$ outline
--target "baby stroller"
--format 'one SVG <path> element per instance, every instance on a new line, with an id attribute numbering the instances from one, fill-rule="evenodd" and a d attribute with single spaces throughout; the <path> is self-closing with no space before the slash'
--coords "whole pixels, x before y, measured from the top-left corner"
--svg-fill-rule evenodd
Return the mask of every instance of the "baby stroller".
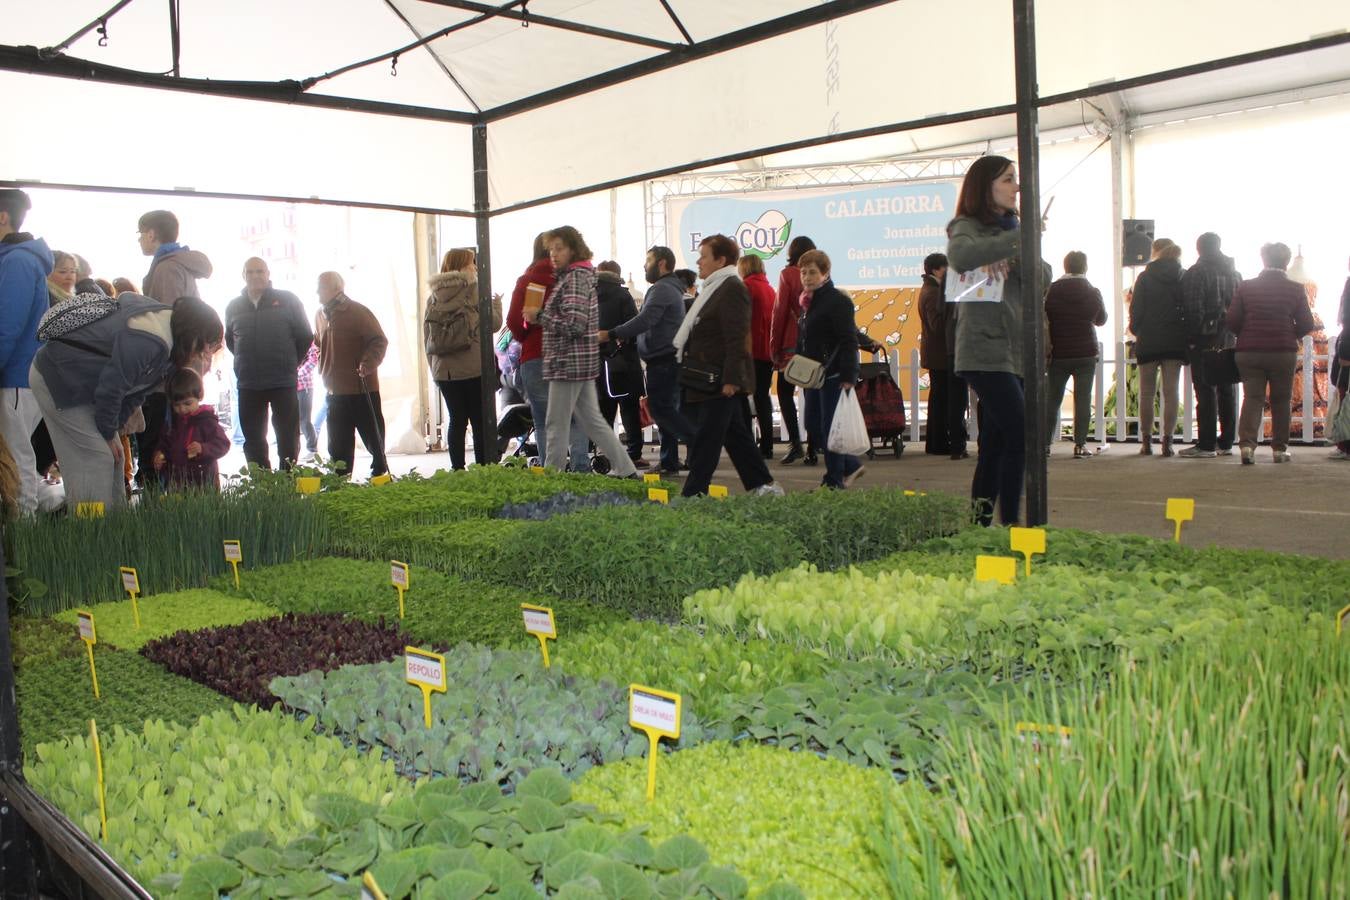
<path id="1" fill-rule="evenodd" d="M 879 440 L 883 449 L 889 444 L 895 457 L 899 458 L 904 452 L 903 434 L 906 427 L 906 420 L 903 393 L 893 378 L 883 349 L 873 351 L 874 361 L 860 364 L 859 383 L 856 388 L 869 438 L 874 442 Z M 868 459 L 875 458 L 876 446 L 867 451 Z"/>
<path id="2" fill-rule="evenodd" d="M 543 465 L 543 460 L 539 458 L 531 409 L 526 402 L 509 404 L 504 408 L 497 425 L 498 455 L 505 458 L 513 441 L 517 442 L 510 455 L 514 457 L 524 457 L 529 465 Z M 591 471 L 601 475 L 608 474 L 612 467 L 610 461 L 601 454 L 596 453 L 593 443 L 590 447 Z"/>

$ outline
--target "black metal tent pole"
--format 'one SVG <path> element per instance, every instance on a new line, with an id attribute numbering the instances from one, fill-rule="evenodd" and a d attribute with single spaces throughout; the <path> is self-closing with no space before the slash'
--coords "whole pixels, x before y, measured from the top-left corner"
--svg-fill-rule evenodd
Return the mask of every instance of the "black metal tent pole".
<path id="1" fill-rule="evenodd" d="M 1023 341 L 1022 353 L 1025 397 L 1026 497 L 1025 521 L 1028 526 L 1042 526 L 1048 521 L 1047 450 L 1043 320 L 1041 250 L 1041 223 L 1038 170 L 1039 148 L 1034 0 L 1013 0 L 1018 152 L 1020 188 L 1020 258 Z"/>
<path id="2" fill-rule="evenodd" d="M 482 447 L 488 463 L 496 463 L 499 458 L 497 435 L 496 391 L 497 383 L 494 351 L 495 335 L 491 328 L 492 316 L 492 289 L 490 235 L 490 204 L 486 121 L 473 125 L 472 137 L 474 208 L 476 226 L 478 295 L 480 322 L 481 382 L 482 426 L 483 436 L 475 435 L 475 443 Z"/>

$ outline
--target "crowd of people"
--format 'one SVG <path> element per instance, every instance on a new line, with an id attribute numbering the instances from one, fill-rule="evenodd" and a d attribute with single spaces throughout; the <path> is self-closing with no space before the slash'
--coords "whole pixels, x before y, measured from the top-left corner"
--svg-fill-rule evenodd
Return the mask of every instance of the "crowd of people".
<path id="1" fill-rule="evenodd" d="M 224 319 L 200 297 L 197 281 L 213 274 L 208 256 L 179 242 L 179 220 L 167 210 L 148 211 L 137 222 L 138 244 L 151 263 L 139 286 L 127 278 L 97 279 L 78 255 L 50 249 L 44 240 L 21 230 L 32 201 L 22 190 L 0 190 L 0 389 L 0 435 L 16 476 L 5 492 L 6 503 L 22 515 L 63 504 L 71 510 L 97 503 L 105 511 L 124 504 L 136 489 L 219 489 L 219 462 L 231 446 L 216 411 L 206 402 L 203 378 L 222 347 L 232 352 L 237 389 L 237 417 L 248 463 L 271 468 L 267 431 L 269 412 L 281 467 L 297 463 L 302 420 L 309 455 L 315 452 L 318 438 L 310 421 L 315 372 L 325 385 L 329 457 L 351 471 L 357 432 L 373 455 L 373 475 L 386 471 L 377 370 L 387 347 L 386 337 L 372 312 L 346 295 L 340 273 L 323 272 L 315 289 L 321 306 L 312 326 L 297 296 L 272 286 L 266 261 L 251 257 L 243 265 L 244 290 L 226 308 Z M 55 498 L 48 488 L 59 479 L 63 489 Z"/>
<path id="2" fill-rule="evenodd" d="M 758 256 L 742 256 L 736 241 L 720 233 L 701 240 L 696 272 L 677 268 L 673 250 L 654 245 L 644 259 L 645 294 L 639 305 L 612 260 L 598 263 L 578 230 L 566 225 L 537 236 L 531 263 L 518 279 L 505 311 L 501 294 L 491 296 L 491 322 L 481 321 L 475 251 L 450 250 L 430 282 L 422 329 L 427 366 L 447 409 L 445 436 L 452 470 L 467 466 L 466 434 L 473 432 L 473 462 L 485 463 L 496 424 L 482 421 L 484 377 L 519 393 L 542 465 L 590 472 L 593 448 L 616 477 L 639 478 L 645 424 L 659 428 L 658 472 L 682 480 L 684 496 L 705 494 L 724 449 L 747 492 L 782 493 L 767 464 L 776 454 L 772 383 L 788 445 L 779 465 L 823 465 L 822 487 L 846 489 L 865 471 L 859 458 L 836 452 L 828 438 L 837 407 L 859 380 L 859 351 L 878 348 L 856 325 L 852 300 L 832 284 L 830 258 L 805 235 L 792 238 L 776 292 Z M 141 283 L 95 278 L 83 260 L 21 230 L 31 202 L 22 190 L 0 190 L 0 431 L 19 478 L 6 500 L 22 514 L 37 510 L 59 464 L 67 504 L 120 505 L 136 487 L 219 489 L 218 461 L 231 448 L 218 416 L 205 401 L 203 377 L 222 346 L 233 355 L 237 422 L 247 463 L 270 469 L 268 419 L 283 469 L 316 455 L 316 377 L 322 381 L 330 460 L 351 473 L 358 434 L 372 457 L 372 477 L 387 472 L 378 371 L 389 343 L 374 313 L 347 295 L 340 273 L 318 275 L 319 312 L 311 321 L 297 295 L 273 286 L 266 260 L 250 257 L 242 267 L 243 289 L 220 316 L 200 298 L 197 282 L 213 273 L 210 259 L 180 242 L 177 218 L 165 209 L 148 212 L 138 221 L 138 243 L 151 264 Z M 1305 293 L 1286 273 L 1292 254 L 1283 243 L 1262 247 L 1263 272 L 1244 282 L 1214 233 L 1196 241 L 1197 260 L 1186 269 L 1179 245 L 1160 238 L 1132 290 L 1129 318 L 1140 389 L 1140 453 L 1154 455 L 1155 397 L 1162 392 L 1158 455 L 1208 459 L 1240 449 L 1243 464 L 1254 463 L 1268 393 L 1274 462 L 1289 462 L 1290 399 L 1299 341 L 1315 327 Z M 1026 446 L 1021 311 L 1025 290 L 1018 256 L 1017 177 L 1012 161 L 989 155 L 972 163 L 961 188 L 945 251 L 927 256 L 920 293 L 921 363 L 930 375 L 925 451 L 967 459 L 967 396 L 978 398 L 979 446 L 971 493 L 983 522 L 1018 520 Z M 1044 264 L 1049 422 L 1053 441 L 1065 389 L 1074 383 L 1073 457 L 1091 458 L 1087 446 L 1098 349 L 1096 330 L 1108 317 L 1101 292 L 1087 280 L 1087 256 L 1074 250 L 1056 282 Z M 1181 368 L 1189 362 L 1198 401 L 1199 442 L 1178 452 L 1173 448 Z M 980 271 L 1000 288 L 996 302 L 955 302 L 946 289 L 951 272 Z M 1344 395 L 1350 350 L 1343 332 L 1333 364 L 1332 383 Z M 483 343 L 500 331 L 496 371 L 483 371 Z M 1350 318 L 1350 281 L 1341 302 L 1341 323 Z M 1350 444 L 1340 444 L 1334 455 L 1350 460 Z M 1240 415 L 1234 388 L 1245 385 Z M 621 416 L 625 441 L 613 427 Z"/>
<path id="3" fill-rule="evenodd" d="M 1216 234 L 1208 231 L 1196 240 L 1197 259 L 1189 268 L 1181 265 L 1182 248 L 1166 237 L 1153 241 L 1150 261 L 1135 281 L 1129 301 L 1129 327 L 1138 369 L 1140 455 L 1153 456 L 1156 395 L 1162 394 L 1158 455 L 1191 458 L 1230 456 L 1236 443 L 1243 465 L 1255 464 L 1266 403 L 1271 411 L 1272 462 L 1290 463 L 1289 442 L 1293 385 L 1302 339 L 1316 329 L 1307 292 L 1287 274 L 1293 254 L 1283 242 L 1261 247 L 1262 272 L 1243 281 Z M 1025 461 L 1023 376 L 1030 361 L 1023 359 L 1022 314 L 1024 279 L 1020 267 L 1016 169 L 1009 159 L 986 155 L 971 165 L 963 182 L 946 252 L 927 257 L 919 304 L 922 329 L 921 362 L 930 374 L 926 451 L 963 457 L 967 385 L 979 399 L 979 451 L 971 496 L 982 522 L 1017 523 Z M 1092 458 L 1087 448 L 1093 384 L 1099 354 L 1095 328 L 1106 323 L 1106 309 L 1100 291 L 1087 282 L 1087 255 L 1075 250 L 1064 257 L 1064 277 L 1052 282 L 1044 264 L 1049 431 L 1053 442 L 1066 385 L 1074 381 L 1073 458 Z M 1003 288 L 997 302 L 947 302 L 946 283 L 949 266 L 963 273 L 978 269 Z M 1192 448 L 1174 451 L 1181 369 L 1189 363 L 1197 404 L 1198 441 Z M 1332 354 L 1331 383 L 1343 401 L 1350 378 L 1350 283 L 1347 279 L 1338 314 L 1342 330 Z M 1331 456 L 1350 460 L 1350 442 L 1339 442 Z M 1236 386 L 1243 384 L 1242 410 L 1237 411 Z"/>

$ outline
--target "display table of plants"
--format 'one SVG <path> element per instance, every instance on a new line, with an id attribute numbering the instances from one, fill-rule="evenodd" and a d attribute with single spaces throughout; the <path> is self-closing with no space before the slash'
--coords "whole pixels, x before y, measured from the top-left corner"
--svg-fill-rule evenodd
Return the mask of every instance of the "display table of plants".
<path id="1" fill-rule="evenodd" d="M 360 897 L 366 875 L 387 898 L 1040 896 L 1350 896 L 1350 642 L 1335 627 L 1350 581 L 1347 563 L 1050 529 L 1045 550 L 1010 583 L 974 579 L 977 555 L 1011 556 L 1008 530 L 970 528 L 962 499 L 887 489 L 652 503 L 644 483 L 500 467 L 299 495 L 280 477 L 223 497 L 161 497 L 102 521 L 23 522 L 11 530 L 18 612 L 12 621 L 26 778 L 158 897 Z M 650 740 L 629 724 L 632 683 L 681 696 L 681 735 L 659 743 L 654 797 L 648 798 Z M 405 679 L 408 647 L 442 656 L 447 688 L 425 695 Z M 521 605 L 552 609 L 557 636 L 545 645 L 525 629 Z M 78 612 L 96 621 L 97 700 Z M 402 616 L 390 560 L 408 564 Z M 135 566 L 142 594 L 125 594 L 118 567 Z M 104 813 L 89 720 L 98 722 Z M 240 540 L 238 583 L 221 547 Z"/>

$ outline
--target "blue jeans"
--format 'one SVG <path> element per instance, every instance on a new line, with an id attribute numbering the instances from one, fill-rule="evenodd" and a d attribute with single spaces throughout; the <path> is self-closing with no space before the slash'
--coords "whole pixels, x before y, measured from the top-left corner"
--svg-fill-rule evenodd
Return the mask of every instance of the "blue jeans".
<path id="1" fill-rule="evenodd" d="M 978 459 L 972 484 L 972 501 L 977 505 L 977 516 L 981 524 L 991 525 L 995 504 L 998 508 L 1001 525 L 1018 524 L 1025 465 L 1025 404 L 1022 380 L 1018 376 L 1004 372 L 961 372 L 978 397 L 982 416 L 978 444 Z"/>
<path id="2" fill-rule="evenodd" d="M 679 365 L 673 358 L 666 361 L 654 362 L 648 361 L 646 370 L 648 410 L 660 433 L 660 467 L 668 471 L 679 471 L 679 442 L 692 443 L 696 429 L 680 409 L 680 387 L 678 381 Z"/>
<path id="3" fill-rule="evenodd" d="M 546 458 L 546 424 L 549 389 L 549 384 L 542 376 L 542 358 L 536 358 L 520 364 L 518 371 L 522 391 L 531 410 L 537 454 L 541 465 Z M 571 425 L 568 470 L 576 472 L 590 472 L 589 451 L 589 441 L 584 430 L 574 414 Z"/>
<path id="4" fill-rule="evenodd" d="M 858 469 L 861 465 L 857 457 L 833 452 L 827 449 L 829 432 L 841 394 L 841 384 L 838 374 L 828 377 L 819 389 L 805 389 L 805 406 L 808 425 L 807 430 L 815 445 L 823 451 L 825 466 L 825 474 L 821 484 L 828 487 L 838 489 L 844 488 L 844 479 Z"/>

